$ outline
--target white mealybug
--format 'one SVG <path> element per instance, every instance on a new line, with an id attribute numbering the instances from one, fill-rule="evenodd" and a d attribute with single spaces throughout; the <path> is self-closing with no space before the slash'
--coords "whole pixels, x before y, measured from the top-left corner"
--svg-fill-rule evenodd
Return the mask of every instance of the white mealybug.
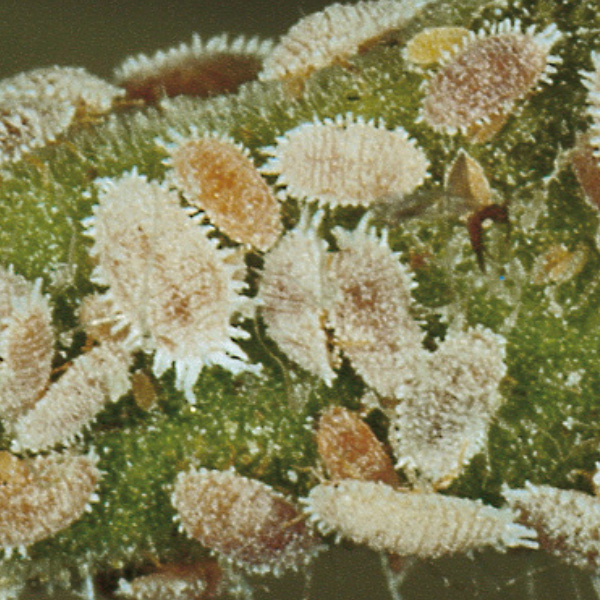
<path id="1" fill-rule="evenodd" d="M 78 115 L 101 114 L 110 110 L 114 100 L 123 95 L 125 92 L 90 74 L 82 68 L 62 67 L 55 66 L 29 71 L 0 81 L 0 163 L 19 160 L 23 155 L 36 148 L 44 146 L 53 141 L 60 135 L 65 132 Z"/>
<path id="2" fill-rule="evenodd" d="M 600 542 L 598 534 L 600 527 L 600 498 L 579 491 L 561 489 L 546 485 L 535 485 L 527 482 L 523 489 L 504 489 L 502 493 L 511 507 L 520 513 L 520 520 L 537 531 L 541 548 L 568 563 L 579 567 L 598 571 L 600 567 Z"/>
<path id="3" fill-rule="evenodd" d="M 598 157 L 600 154 L 600 52 L 594 51 L 591 56 L 592 61 L 593 71 L 586 71 L 582 72 L 584 85 L 588 88 L 587 102 L 588 106 L 587 113 L 592 121 L 587 139 L 580 141 L 580 145 L 589 146 L 587 159 L 589 162 L 587 170 L 587 174 L 588 186 L 583 186 L 586 192 L 586 196 L 590 198 L 593 205 L 598 209 L 599 205 L 598 179 L 600 170 Z M 580 179 L 583 177 L 578 174 Z"/>
<path id="4" fill-rule="evenodd" d="M 197 600 L 203 597 L 207 587 L 205 582 L 197 576 L 179 576 L 175 574 L 154 573 L 148 575 L 140 576 L 129 582 L 123 579 L 119 580 L 119 587 L 115 594 L 119 597 L 135 600 L 162 600 L 166 599 L 183 600 Z"/>
<path id="5" fill-rule="evenodd" d="M 204 41 L 195 33 L 190 43 L 183 43 L 176 47 L 156 52 L 153 56 L 141 55 L 127 58 L 115 71 L 115 79 L 127 92 L 127 97 L 153 104 L 165 97 L 173 97 L 179 95 L 206 97 L 236 91 L 241 84 L 256 78 L 261 68 L 264 59 L 272 49 L 272 41 L 240 36 L 230 40 L 227 34 L 216 36 Z"/>
<path id="6" fill-rule="evenodd" d="M 239 293 L 244 287 L 245 267 L 236 251 L 218 248 L 216 241 L 206 236 L 210 229 L 199 225 L 179 206 L 178 195 L 134 172 L 117 179 L 104 179 L 100 184 L 99 204 L 94 207 L 94 216 L 87 221 L 89 234 L 95 239 L 92 254 L 98 263 L 93 275 L 94 281 L 109 286 L 108 294 L 122 326 L 130 327 L 129 346 L 155 351 L 153 371 L 158 377 L 174 363 L 176 372 L 176 386 L 185 392 L 188 401 L 194 402 L 193 387 L 203 366 L 217 364 L 234 372 L 257 369 L 247 364 L 245 354 L 231 338 L 246 338 L 248 334 L 231 323 L 234 314 L 247 309 L 251 301 Z"/>
<path id="7" fill-rule="evenodd" d="M 170 153 L 171 179 L 191 205 L 204 211 L 213 225 L 233 240 L 266 251 L 276 242 L 283 230 L 281 222 L 280 205 L 270 188 L 257 170 L 247 150 L 232 140 L 208 134 L 206 137 L 182 139 L 169 148 Z"/>
<path id="8" fill-rule="evenodd" d="M 514 513 L 508 508 L 498 509 L 473 500 L 432 493 L 408 492 L 397 491 L 385 484 L 358 480 L 343 480 L 336 483 L 325 483 L 315 486 L 304 501 L 307 512 L 324 534 L 335 532 L 338 536 L 375 549 L 404 556 L 415 556 L 428 559 L 458 553 L 463 553 L 488 547 L 503 550 L 512 547 L 537 548 L 534 530 L 514 522 Z"/>
<path id="9" fill-rule="evenodd" d="M 34 405 L 49 381 L 54 350 L 54 335 L 51 310 L 48 299 L 41 293 L 41 279 L 32 284 L 12 271 L 0 268 L 0 364 L 0 417 L 9 421 L 16 419 Z"/>
<path id="10" fill-rule="evenodd" d="M 307 527 L 301 513 L 289 500 L 269 486 L 257 480 L 249 479 L 233 472 L 202 469 L 192 470 L 178 475 L 172 500 L 185 531 L 208 548 L 217 552 L 228 561 L 254 573 L 272 573 L 277 576 L 286 569 L 295 569 L 306 564 L 312 557 L 317 549 L 317 540 Z"/>
<path id="11" fill-rule="evenodd" d="M 363 0 L 351 5 L 333 4 L 322 11 L 311 14 L 298 21 L 282 38 L 265 60 L 263 69 L 259 75 L 262 80 L 279 79 L 304 79 L 314 71 L 344 60 L 357 53 L 364 47 L 391 31 L 400 28 L 416 15 L 422 7 L 428 5 L 432 0 L 415 0 L 411 2 L 399 2 L 392 0 Z"/>
<path id="12" fill-rule="evenodd" d="M 106 405 L 107 401 L 116 401 L 130 389 L 129 371 L 130 355 L 112 344 L 106 344 L 94 348 L 89 352 L 78 357 L 59 380 L 50 385 L 48 390 L 35 406 L 17 420 L 13 428 L 14 438 L 11 450 L 20 452 L 27 450 L 38 452 L 50 448 L 59 443 L 68 443 L 88 425 Z"/>
<path id="13" fill-rule="evenodd" d="M 317 230 L 323 215 L 318 211 L 311 219 L 305 210 L 299 224 L 292 230 L 285 234 L 266 256 L 259 284 L 258 300 L 261 315 L 266 325 L 268 334 L 289 358 L 311 373 L 320 377 L 330 384 L 335 377 L 333 366 L 336 360 L 328 346 L 326 323 L 329 305 L 328 290 L 326 278 L 327 243 L 318 236 Z"/>
<path id="14" fill-rule="evenodd" d="M 423 334 L 410 312 L 411 290 L 415 285 L 408 271 L 388 245 L 385 232 L 380 238 L 367 229 L 367 215 L 353 232 L 337 228 L 334 232 L 340 251 L 331 255 L 328 273 L 332 290 L 333 306 L 330 312 L 329 323 L 334 333 L 334 342 L 349 359 L 354 368 L 367 384 L 384 396 L 395 396 L 416 377 L 428 354 L 421 345 Z"/>
<path id="15" fill-rule="evenodd" d="M 449 335 L 436 352 L 429 354 L 424 377 L 419 378 L 400 398 L 391 419 L 390 442 L 398 461 L 398 466 L 412 471 L 417 470 L 420 476 L 441 487 L 450 483 L 477 452 L 484 447 L 491 421 L 501 404 L 501 397 L 497 386 L 506 373 L 504 338 L 483 328 L 476 328 L 463 333 Z"/>
<path id="16" fill-rule="evenodd" d="M 46 456 L 38 456 L 32 459 L 19 459 L 6 453 L 0 453 L 0 499 L 0 546 L 9 552 L 15 547 L 26 546 L 46 538 L 67 527 L 80 518 L 87 508 L 90 502 L 98 500 L 94 492 L 100 476 L 95 457 L 53 453 Z"/>
<path id="17" fill-rule="evenodd" d="M 340 115 L 334 120 L 315 121 L 301 124 L 277 139 L 275 146 L 264 148 L 263 152 L 271 157 L 260 170 L 264 173 L 278 176 L 277 185 L 287 187 L 283 195 L 290 196 L 331 206 L 358 205 L 368 206 L 388 196 L 409 194 L 422 184 L 428 174 L 429 161 L 424 153 L 401 127 L 389 131 L 382 125 L 349 114 L 344 116 Z"/>
<path id="18" fill-rule="evenodd" d="M 471 34 L 465 41 L 460 51 L 453 54 L 447 62 L 428 82 L 421 115 L 424 121 L 436 130 L 452 134 L 459 130 L 472 135 L 480 128 L 490 134 L 500 127 L 511 112 L 515 103 L 529 95 L 540 81 L 547 81 L 555 69 L 552 64 L 559 61 L 549 51 L 561 36 L 553 24 L 538 34 L 533 27 L 522 32 L 518 22 L 503 21 L 488 32 L 483 31 L 478 34 Z"/>

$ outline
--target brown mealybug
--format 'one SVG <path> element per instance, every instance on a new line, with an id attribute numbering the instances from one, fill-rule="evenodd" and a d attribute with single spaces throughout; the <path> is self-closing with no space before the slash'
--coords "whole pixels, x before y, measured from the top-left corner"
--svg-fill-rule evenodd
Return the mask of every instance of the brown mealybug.
<path id="1" fill-rule="evenodd" d="M 155 104 L 163 98 L 181 95 L 204 97 L 235 92 L 240 85 L 257 77 L 265 57 L 272 49 L 272 41 L 262 41 L 255 37 L 248 39 L 242 36 L 229 40 L 227 35 L 219 35 L 204 42 L 198 35 L 194 33 L 191 43 L 157 52 L 152 56 L 140 55 L 126 59 L 122 65 L 115 70 L 115 80 L 127 91 L 127 98 L 143 100 L 146 104 Z"/>
<path id="2" fill-rule="evenodd" d="M 378 440 L 369 426 L 354 413 L 342 407 L 331 407 L 322 414 L 319 420 L 316 435 L 316 439 L 319 455 L 331 479 L 335 480 L 348 478 L 369 481 L 380 481 L 394 487 L 399 486 L 399 481 L 390 457 L 385 450 L 382 443 Z"/>
<path id="3" fill-rule="evenodd" d="M 249 245 L 263 251 L 268 250 L 276 241 L 282 233 L 280 206 L 272 191 L 255 167 L 247 150 L 229 139 L 209 135 L 204 137 L 183 139 L 170 148 L 171 179 L 191 205 L 204 211 L 213 225 L 234 241 Z"/>
<path id="4" fill-rule="evenodd" d="M 38 456 L 32 459 L 18 459 L 11 457 L 0 462 L 2 485 L 0 485 L 0 546 L 9 553 L 15 547 L 27 546 L 50 536 L 67 527 L 82 516 L 89 506 L 89 502 L 98 500 L 94 492 L 100 476 L 95 457 L 53 453 L 46 456 Z"/>
<path id="5" fill-rule="evenodd" d="M 465 42 L 460 52 L 454 54 L 428 82 L 422 108 L 421 118 L 436 130 L 451 134 L 458 131 L 479 137 L 478 141 L 484 141 L 500 128 L 511 112 L 515 103 L 529 95 L 540 81 L 546 81 L 555 70 L 553 66 L 559 59 L 549 54 L 560 35 L 555 25 L 551 25 L 538 34 L 533 27 L 521 32 L 520 22 L 503 21 L 492 27 L 491 31 L 472 34 Z M 485 135 L 478 133 L 477 129 L 484 129 Z"/>
<path id="6" fill-rule="evenodd" d="M 579 491 L 561 489 L 546 485 L 536 485 L 526 482 L 524 489 L 504 489 L 502 493 L 512 508 L 520 513 L 520 520 L 537 531 L 541 548 L 568 563 L 583 568 L 598 570 L 600 566 L 600 541 L 597 534 L 600 529 L 600 498 Z"/>
<path id="7" fill-rule="evenodd" d="M 290 79 L 305 80 L 312 72 L 345 60 L 373 41 L 384 36 L 391 31 L 401 27 L 417 14 L 422 7 L 429 4 L 431 0 L 415 0 L 408 3 L 389 0 L 362 0 L 354 4 L 333 4 L 323 10 L 307 16 L 296 23 L 282 38 L 265 59 L 263 69 L 259 75 L 261 80 L 280 79 Z"/>
<path id="8" fill-rule="evenodd" d="M 331 287 L 332 307 L 329 313 L 329 324 L 333 331 L 335 344 L 349 359 L 353 367 L 368 385 L 384 396 L 395 396 L 418 375 L 419 364 L 423 363 L 427 354 L 421 344 L 423 334 L 409 310 L 412 302 L 411 291 L 415 284 L 408 270 L 400 261 L 398 255 L 389 248 L 385 232 L 380 238 L 375 235 L 374 230 L 368 230 L 368 214 L 353 232 L 337 228 L 334 232 L 340 250 L 330 256 L 328 273 Z"/>
<path id="9" fill-rule="evenodd" d="M 185 531 L 192 537 L 230 562 L 252 572 L 278 575 L 287 569 L 296 569 L 308 563 L 317 549 L 317 540 L 307 527 L 301 513 L 289 500 L 269 486 L 257 480 L 249 479 L 230 471 L 199 469 L 178 474 L 172 500 Z"/>
<path id="10" fill-rule="evenodd" d="M 133 172 L 116 179 L 104 179 L 99 184 L 99 204 L 94 207 L 94 216 L 87 220 L 88 232 L 95 240 L 91 252 L 98 262 L 93 277 L 94 281 L 109 286 L 107 294 L 114 307 L 117 326 L 129 327 L 128 347 L 155 351 L 153 370 L 160 377 L 174 362 L 177 387 L 185 392 L 187 400 L 194 403 L 193 387 L 200 372 L 207 365 L 217 364 L 234 372 L 257 369 L 247 364 L 245 355 L 232 338 L 248 337 L 247 332 L 231 324 L 234 314 L 247 309 L 251 301 L 240 294 L 244 286 L 245 268 L 235 250 L 219 248 L 216 241 L 208 237 L 209 228 L 200 226 L 180 207 L 177 194 Z"/>
<path id="11" fill-rule="evenodd" d="M 335 120 L 328 119 L 303 123 L 278 138 L 274 146 L 264 148 L 263 152 L 271 157 L 261 169 L 262 173 L 278 176 L 277 185 L 286 187 L 282 195 L 333 206 L 358 205 L 368 206 L 388 196 L 408 194 L 420 186 L 428 175 L 429 162 L 425 154 L 400 126 L 390 131 L 380 124 L 347 114 L 337 116 Z"/>
<path id="12" fill-rule="evenodd" d="M 490 547 L 503 551 L 511 547 L 537 548 L 534 530 L 514 522 L 514 513 L 508 508 L 499 509 L 487 506 L 478 501 L 423 492 L 401 492 L 381 483 L 346 479 L 335 483 L 324 483 L 317 485 L 303 501 L 311 519 L 324 534 L 336 533 L 338 538 L 347 539 L 359 544 L 365 544 L 375 550 L 428 559 Z"/>
<path id="13" fill-rule="evenodd" d="M 52 360 L 54 355 L 54 334 L 50 304 L 47 298 L 41 294 L 41 279 L 32 284 L 12 271 L 0 268 L 0 363 L 0 416 L 7 421 L 13 421 L 33 406 L 43 392 L 50 378 Z"/>

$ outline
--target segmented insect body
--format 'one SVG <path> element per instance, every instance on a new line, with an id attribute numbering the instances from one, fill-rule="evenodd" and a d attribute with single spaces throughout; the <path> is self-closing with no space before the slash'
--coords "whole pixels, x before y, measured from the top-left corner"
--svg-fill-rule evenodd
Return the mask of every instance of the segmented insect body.
<path id="1" fill-rule="evenodd" d="M 231 338 L 247 337 L 246 331 L 231 325 L 232 315 L 249 307 L 249 299 L 240 295 L 245 268 L 233 250 L 220 249 L 207 236 L 207 229 L 199 226 L 180 208 L 177 194 L 133 172 L 118 179 L 102 180 L 99 200 L 93 218 L 88 221 L 88 233 L 95 239 L 92 251 L 98 262 L 93 280 L 110 287 L 107 292 L 121 326 L 130 326 L 129 346 L 155 350 L 154 371 L 158 377 L 175 362 L 176 386 L 183 390 L 191 403 L 195 400 L 192 388 L 204 365 L 218 364 L 234 372 L 254 369 L 245 362 L 246 356 Z"/>
<path id="2" fill-rule="evenodd" d="M 273 245 L 282 233 L 279 203 L 255 167 L 247 152 L 231 140 L 210 136 L 204 138 L 183 140 L 171 150 L 172 179 L 190 204 L 203 210 L 215 226 L 232 239 L 265 251 Z"/>
<path id="3" fill-rule="evenodd" d="M 408 3 L 385 0 L 362 0 L 353 5 L 334 4 L 321 11 L 307 16 L 295 24 L 273 49 L 265 60 L 263 69 L 259 75 L 262 80 L 295 78 L 304 79 L 314 71 L 343 60 L 359 52 L 360 48 L 383 36 L 390 31 L 401 27 L 417 14 L 419 10 L 432 0 L 418 0 Z"/>
<path id="4" fill-rule="evenodd" d="M 94 348 L 89 352 L 78 357 L 59 380 L 52 384 L 41 400 L 30 410 L 18 419 L 14 426 L 14 437 L 12 449 L 21 452 L 28 449 L 36 452 L 50 448 L 59 443 L 68 443 L 88 425 L 105 406 L 108 401 L 116 401 L 130 389 L 129 371 L 130 357 L 127 353 L 112 345 L 107 344 Z"/>
<path id="5" fill-rule="evenodd" d="M 305 211 L 298 226 L 286 234 L 266 256 L 259 286 L 258 299 L 261 314 L 267 327 L 268 334 L 288 357 L 308 371 L 320 377 L 330 384 L 335 376 L 332 366 L 335 361 L 328 346 L 328 340 L 325 328 L 329 303 L 326 275 L 327 243 L 319 237 L 317 231 L 323 213 L 317 213 L 311 220 Z"/>
<path id="6" fill-rule="evenodd" d="M 401 264 L 397 255 L 390 250 L 385 234 L 379 240 L 372 231 L 367 231 L 367 220 L 365 217 L 355 231 L 349 232 L 340 228 L 334 230 L 340 251 L 331 256 L 329 270 L 334 302 L 329 321 L 335 337 L 335 343 L 350 360 L 351 364 L 367 384 L 385 396 L 395 396 L 417 376 L 427 354 L 421 345 L 422 334 L 418 325 L 410 313 L 411 297 L 410 291 L 415 285 L 406 268 Z"/>
<path id="7" fill-rule="evenodd" d="M 25 546 L 49 537 L 67 527 L 80 518 L 91 502 L 97 499 L 94 493 L 100 475 L 93 457 L 67 454 L 50 454 L 46 456 L 39 456 L 29 460 L 13 459 L 1 461 L 3 469 L 2 477 L 4 485 L 0 485 L 0 546 L 9 551 L 14 547 Z"/>
<path id="8" fill-rule="evenodd" d="M 600 541 L 597 534 L 600 529 L 600 498 L 575 490 L 566 490 L 544 485 L 536 485 L 526 482 L 524 489 L 504 489 L 503 494 L 511 507 L 519 513 L 521 521 L 538 532 L 540 547 L 570 564 L 583 568 L 598 570 L 600 566 Z"/>
<path id="9" fill-rule="evenodd" d="M 33 70 L 0 81 L 0 163 L 15 161 L 36 148 L 42 147 L 53 141 L 66 130 L 79 115 L 102 114 L 110 110 L 114 100 L 123 95 L 123 91 L 88 73 L 83 68 L 61 67 L 57 66 Z"/>
<path id="10" fill-rule="evenodd" d="M 316 539 L 310 532 L 296 507 L 283 496 L 264 483 L 241 476 L 232 471 L 213 471 L 201 469 L 184 472 L 178 475 L 172 500 L 186 532 L 205 546 L 217 552 L 231 562 L 253 572 L 278 574 L 287 569 L 296 569 L 310 561 L 316 550 Z"/>
<path id="11" fill-rule="evenodd" d="M 489 33 L 482 32 L 478 35 L 472 35 L 465 43 L 462 50 L 453 56 L 448 62 L 428 83 L 421 117 L 436 130 L 452 134 L 459 130 L 473 134 L 477 128 L 496 120 L 500 126 L 513 109 L 515 103 L 530 94 L 539 82 L 546 80 L 555 70 L 552 64 L 559 60 L 550 55 L 550 50 L 560 36 L 555 26 L 551 25 L 537 35 L 532 27 L 522 33 L 518 22 L 514 25 L 504 20 Z"/>
<path id="12" fill-rule="evenodd" d="M 386 452 L 382 444 L 375 436 L 371 429 L 354 413 L 342 407 L 330 407 L 319 419 L 316 438 L 319 455 L 325 466 L 330 477 L 335 480 L 348 478 L 353 479 L 384 482 L 394 487 L 400 485 L 390 457 Z"/>
<path id="13" fill-rule="evenodd" d="M 54 335 L 50 305 L 47 299 L 41 292 L 41 279 L 32 284 L 11 270 L 0 269 L 0 356 L 2 360 L 0 364 L 0 416 L 7 421 L 12 421 L 24 413 L 36 402 L 49 380 L 54 349 Z"/>
<path id="14" fill-rule="evenodd" d="M 149 104 L 153 104 L 165 97 L 184 95 L 204 97 L 221 94 L 235 92 L 242 83 L 255 79 L 262 66 L 263 59 L 272 50 L 272 41 L 262 41 L 254 37 L 248 39 L 242 36 L 229 40 L 227 35 L 216 36 L 205 42 L 195 33 L 190 43 L 159 52 L 150 57 L 142 54 L 128 58 L 115 71 L 115 80 L 126 90 L 128 98 L 142 100 Z"/>
<path id="15" fill-rule="evenodd" d="M 336 483 L 323 483 L 313 488 L 305 502 L 310 517 L 324 533 L 336 532 L 338 536 L 360 544 L 365 544 L 376 550 L 389 552 L 404 556 L 415 556 L 428 559 L 456 553 L 463 553 L 489 546 L 499 550 L 520 546 L 536 548 L 535 531 L 513 521 L 514 514 L 508 509 L 497 509 L 472 500 L 432 493 L 400 492 L 380 483 L 347 479 Z"/>
<path id="16" fill-rule="evenodd" d="M 477 452 L 481 450 L 486 442 L 489 426 L 501 403 L 498 385 L 506 373 L 504 338 L 483 328 L 476 328 L 463 333 L 448 336 L 436 352 L 430 354 L 428 358 L 428 368 L 396 405 L 395 414 L 391 420 L 390 441 L 400 467 L 417 470 L 421 476 L 441 487 L 450 483 Z"/>
<path id="17" fill-rule="evenodd" d="M 272 157 L 261 169 L 263 173 L 278 176 L 277 185 L 286 186 L 285 195 L 332 206 L 355 205 L 368 206 L 390 195 L 401 195 L 409 193 L 422 184 L 428 174 L 429 162 L 424 153 L 401 127 L 392 130 L 350 114 L 338 116 L 335 121 L 329 119 L 304 123 L 287 132 L 276 140 L 276 145 L 262 150 Z"/>

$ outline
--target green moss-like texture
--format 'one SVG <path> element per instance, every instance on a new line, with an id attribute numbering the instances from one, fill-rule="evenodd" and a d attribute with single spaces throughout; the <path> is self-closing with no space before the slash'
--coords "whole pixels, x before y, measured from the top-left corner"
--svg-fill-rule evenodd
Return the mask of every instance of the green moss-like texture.
<path id="1" fill-rule="evenodd" d="M 450 488 L 450 493 L 500 504 L 500 485 L 519 487 L 526 481 L 591 491 L 590 477 L 600 456 L 600 255 L 595 241 L 599 212 L 587 202 L 567 159 L 578 135 L 591 126 L 582 71 L 592 71 L 591 52 L 600 49 L 600 5 L 596 0 L 498 2 L 442 0 L 427 7 L 399 33 L 394 45 L 381 44 L 362 54 L 311 75 L 300 95 L 289 94 L 280 82 L 249 83 L 236 94 L 204 100 L 181 98 L 171 100 L 162 108 L 129 109 L 74 127 L 55 143 L 14 164 L 3 164 L 0 174 L 0 264 L 32 280 L 41 277 L 54 305 L 62 362 L 81 354 L 84 341 L 75 313 L 83 298 L 97 288 L 91 283 L 90 241 L 82 224 L 96 202 L 95 179 L 118 176 L 135 168 L 150 179 L 163 179 L 165 153 L 157 138 L 168 141 L 191 130 L 224 133 L 248 147 L 258 165 L 266 160 L 258 149 L 272 144 L 277 136 L 302 122 L 350 113 L 405 128 L 431 160 L 430 177 L 419 190 L 418 209 L 408 214 L 389 204 L 374 208 L 373 223 L 388 229 L 390 245 L 414 271 L 421 321 L 433 346 L 443 337 L 448 323 L 487 327 L 507 337 L 507 376 L 502 384 L 503 405 L 491 427 L 486 451 L 475 458 Z M 263 374 L 234 376 L 216 366 L 203 371 L 194 388 L 197 402 L 191 406 L 175 388 L 172 370 L 156 381 L 157 400 L 153 409 L 141 410 L 128 395 L 104 411 L 79 443 L 82 449 L 95 448 L 104 474 L 93 510 L 65 531 L 28 549 L 31 573 L 89 570 L 94 574 L 142 567 L 150 560 L 169 562 L 205 556 L 205 550 L 177 530 L 169 497 L 176 474 L 192 465 L 223 469 L 231 467 L 295 496 L 304 495 L 316 481 L 312 470 L 318 466 L 312 423 L 322 408 L 334 403 L 357 408 L 366 387 L 345 362 L 331 389 L 293 365 L 268 338 L 261 323 L 246 322 L 251 338 L 241 344 L 254 362 L 263 363 Z M 417 119 L 424 91 L 421 83 L 437 69 L 410 69 L 402 53 L 406 41 L 426 26 L 460 25 L 474 31 L 506 19 L 542 30 L 554 22 L 563 35 L 551 51 L 562 60 L 550 79 L 519 104 L 502 129 L 486 143 L 474 143 L 461 134 L 442 135 Z M 509 223 L 496 223 L 484 231 L 485 270 L 479 268 L 462 212 L 443 206 L 444 174 L 461 147 L 486 170 L 497 203 L 508 206 Z M 564 282 L 534 277 L 537 258 L 561 243 L 570 251 L 581 248 L 587 256 L 584 268 Z M 328 211 L 324 225 L 354 227 L 364 212 L 361 208 Z M 290 229 L 298 219 L 298 203 L 292 199 L 283 205 L 284 223 Z M 259 270 L 263 260 L 256 254 L 246 257 L 252 274 Z M 21 557 L 4 561 L 6 571 L 24 568 Z M 139 354 L 137 367 L 150 369 L 151 357 Z M 386 435 L 379 415 L 371 415 L 377 432 Z M 10 436 L 3 436 L 3 448 L 10 448 Z"/>

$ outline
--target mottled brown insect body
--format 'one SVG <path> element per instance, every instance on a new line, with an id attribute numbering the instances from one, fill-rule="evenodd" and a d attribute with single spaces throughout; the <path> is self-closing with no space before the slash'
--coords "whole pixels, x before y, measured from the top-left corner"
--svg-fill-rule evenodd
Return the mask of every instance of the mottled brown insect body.
<path id="1" fill-rule="evenodd" d="M 231 141 L 212 137 L 184 140 L 173 150 L 171 160 L 174 182 L 191 204 L 205 211 L 212 223 L 224 233 L 235 241 L 253 246 L 262 251 L 269 249 L 281 235 L 282 229 L 279 203 L 247 154 Z"/>
<path id="2" fill-rule="evenodd" d="M 559 36 L 554 25 L 537 35 L 530 30 L 523 33 L 506 21 L 499 25 L 496 31 L 489 35 L 474 36 L 464 44 L 462 51 L 454 55 L 451 59 L 428 83 L 422 114 L 425 121 L 435 129 L 452 134 L 459 130 L 466 132 L 497 117 L 511 112 L 516 101 L 525 98 L 552 69 L 549 63 L 554 59 L 549 56 L 550 49 Z"/>
<path id="3" fill-rule="evenodd" d="M 586 569 L 600 570 L 600 542 L 598 533 L 600 529 L 600 498 L 579 491 L 560 489 L 545 485 L 534 485 L 527 482 L 524 489 L 504 489 L 503 494 L 512 508 L 520 513 L 521 521 L 538 532 L 540 547 L 568 563 Z"/>
<path id="4" fill-rule="evenodd" d="M 226 559 L 252 572 L 280 574 L 285 569 L 296 569 L 309 561 L 316 549 L 316 538 L 309 532 L 299 511 L 286 499 L 264 483 L 243 477 L 231 471 L 212 471 L 201 469 L 178 474 L 172 500 L 186 532 L 205 546 L 216 551 Z"/>
<path id="5" fill-rule="evenodd" d="M 198 35 L 194 35 L 190 44 L 182 44 L 178 47 L 158 52 L 152 57 L 141 55 L 129 58 L 116 70 L 115 76 L 120 85 L 125 88 L 129 100 L 141 100 L 147 104 L 156 104 L 162 99 L 182 95 L 204 97 L 235 92 L 243 83 L 256 79 L 262 65 L 264 57 L 271 48 L 271 42 L 261 42 L 256 38 L 246 39 L 240 36 L 230 42 L 226 35 L 217 36 L 204 43 Z"/>
<path id="6" fill-rule="evenodd" d="M 0 546 L 9 549 L 18 546 L 26 546 L 46 538 L 67 527 L 81 516 L 90 502 L 95 499 L 94 491 L 100 475 L 93 458 L 66 454 L 51 454 L 47 456 L 39 456 L 26 462 L 28 471 L 21 470 L 22 476 L 10 479 L 0 486 Z"/>
<path id="7" fill-rule="evenodd" d="M 348 478 L 353 479 L 383 482 L 394 487 L 398 487 L 399 481 L 391 460 L 381 443 L 368 426 L 357 415 L 342 407 L 332 407 L 325 412 L 319 420 L 316 438 L 319 455 L 330 477 L 335 480 Z"/>

